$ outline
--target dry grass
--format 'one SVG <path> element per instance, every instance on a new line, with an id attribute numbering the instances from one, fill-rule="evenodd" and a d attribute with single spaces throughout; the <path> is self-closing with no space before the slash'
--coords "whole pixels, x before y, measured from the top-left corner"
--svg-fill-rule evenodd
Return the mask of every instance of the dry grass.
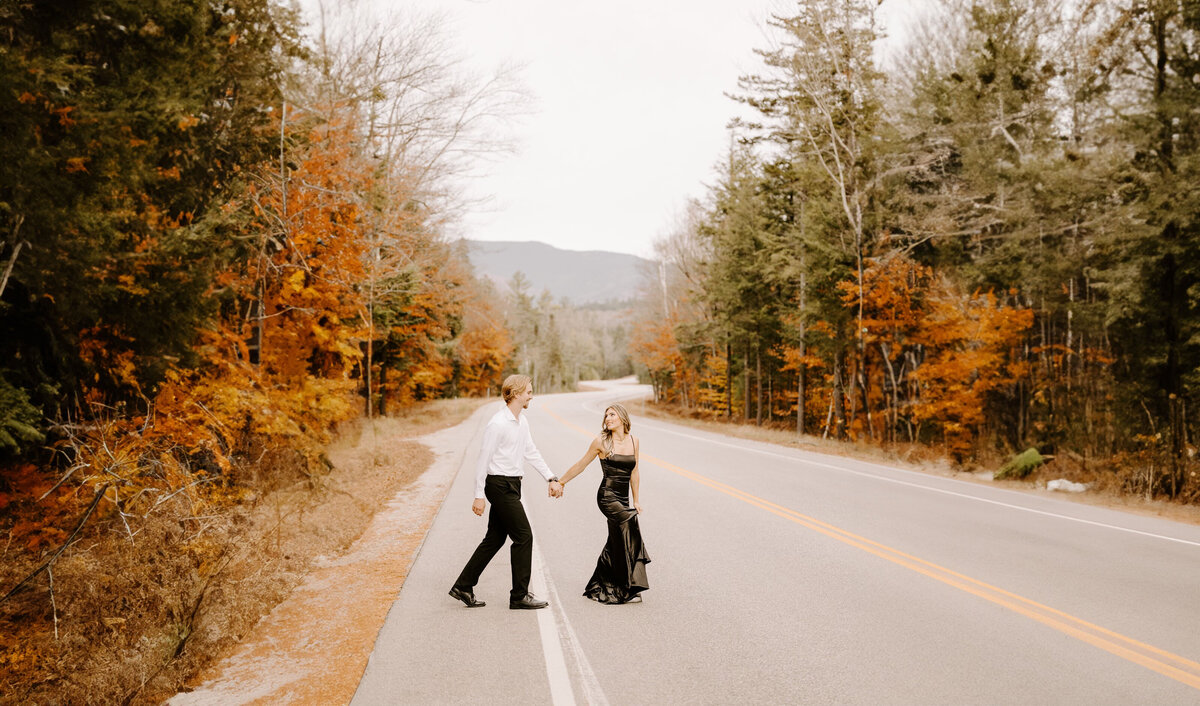
<path id="1" fill-rule="evenodd" d="M 488 399 L 472 398 L 463 398 L 431 401 L 405 409 L 388 417 L 387 421 L 395 421 L 395 427 L 390 431 L 409 437 L 419 436 L 458 424 L 481 406 L 492 402 L 496 402 L 498 398 L 493 397 Z"/>
<path id="2" fill-rule="evenodd" d="M 239 639 L 294 588 L 319 558 L 338 556 L 362 533 L 376 511 L 394 494 L 421 475 L 433 460 L 427 448 L 406 439 L 459 423 L 481 405 L 481 400 L 443 400 L 408 410 L 403 416 L 350 425 L 327 451 L 333 466 L 325 475 L 307 475 L 298 469 L 257 467 L 238 474 L 248 484 L 262 478 L 249 488 L 244 501 L 218 514 L 194 519 L 182 512 L 149 518 L 131 541 L 122 523 L 111 517 L 95 524 L 86 537 L 73 544 L 54 565 L 53 607 L 47 574 L 0 606 L 0 670 L 6 674 L 0 685 L 0 703 L 159 703 L 236 645 Z M 6 548 L 6 559 L 0 570 L 0 587 L 12 586 L 42 558 L 17 556 Z M 283 464 L 291 455 L 281 453 L 275 461 Z"/>
<path id="3" fill-rule="evenodd" d="M 1140 472 L 1136 469 L 1121 467 L 1110 461 L 1084 460 L 1072 454 L 1066 454 L 1055 458 L 1037 469 L 1024 481 L 1011 481 L 1017 487 L 1044 489 L 1049 480 L 1064 479 L 1089 485 L 1089 492 L 1064 494 L 1074 501 L 1182 522 L 1200 525 L 1200 506 L 1187 502 L 1188 498 L 1195 498 L 1194 491 L 1181 501 L 1172 502 L 1160 499 L 1147 499 L 1143 493 L 1130 492 L 1130 488 L 1137 485 L 1130 481 Z"/>

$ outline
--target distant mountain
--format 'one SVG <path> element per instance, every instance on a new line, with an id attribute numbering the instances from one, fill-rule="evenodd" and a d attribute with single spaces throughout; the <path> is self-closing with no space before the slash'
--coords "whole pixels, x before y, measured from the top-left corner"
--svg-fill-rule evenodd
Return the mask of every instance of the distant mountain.
<path id="1" fill-rule="evenodd" d="M 508 284 L 516 272 L 521 271 L 531 284 L 530 293 L 537 297 L 545 289 L 556 299 L 565 298 L 577 306 L 629 301 L 635 298 L 644 274 L 651 265 L 650 261 L 633 255 L 604 251 L 574 251 L 561 249 L 539 242 L 486 241 L 464 240 L 469 258 L 477 274 L 491 279 L 501 291 L 508 291 Z"/>

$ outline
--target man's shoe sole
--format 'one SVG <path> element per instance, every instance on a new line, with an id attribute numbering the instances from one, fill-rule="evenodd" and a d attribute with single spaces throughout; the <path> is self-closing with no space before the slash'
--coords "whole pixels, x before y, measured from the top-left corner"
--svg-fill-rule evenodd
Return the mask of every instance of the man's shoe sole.
<path id="1" fill-rule="evenodd" d="M 530 610 L 539 609 L 548 607 L 548 603 L 544 604 L 534 605 L 510 604 L 509 609 L 520 610 L 518 609 Z"/>

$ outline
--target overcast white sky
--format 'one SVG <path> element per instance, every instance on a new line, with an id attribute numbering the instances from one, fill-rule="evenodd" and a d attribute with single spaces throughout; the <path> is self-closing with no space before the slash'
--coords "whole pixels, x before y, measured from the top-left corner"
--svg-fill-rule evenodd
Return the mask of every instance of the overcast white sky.
<path id="1" fill-rule="evenodd" d="M 396 0 L 391 7 L 444 13 L 451 42 L 467 62 L 483 73 L 507 61 L 524 65 L 520 78 L 534 99 L 529 112 L 514 127 L 518 151 L 490 165 L 489 172 L 471 186 L 492 202 L 465 215 L 456 234 L 479 240 L 533 240 L 572 250 L 608 250 L 650 257 L 653 240 L 669 230 L 689 197 L 701 197 L 729 143 L 726 123 L 742 109 L 724 93 L 736 92 L 738 75 L 760 71 L 761 62 L 752 49 L 766 47 L 765 20 L 771 10 L 786 14 L 795 3 L 782 0 L 607 0 L 599 3 L 570 0 Z M 915 0 L 889 0 L 881 6 L 884 24 L 900 23 L 900 8 Z"/>

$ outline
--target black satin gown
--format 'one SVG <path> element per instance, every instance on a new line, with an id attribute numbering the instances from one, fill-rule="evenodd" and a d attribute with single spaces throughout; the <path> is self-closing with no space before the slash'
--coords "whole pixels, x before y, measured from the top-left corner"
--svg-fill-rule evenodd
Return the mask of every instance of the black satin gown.
<path id="1" fill-rule="evenodd" d="M 645 565 L 651 561 L 643 543 L 639 527 L 637 513 L 629 504 L 630 477 L 637 460 L 633 455 L 612 454 L 600 460 L 603 476 L 597 495 L 597 504 L 608 520 L 608 539 L 598 559 L 596 568 L 583 594 L 587 598 L 608 604 L 626 603 L 648 588 Z"/>

